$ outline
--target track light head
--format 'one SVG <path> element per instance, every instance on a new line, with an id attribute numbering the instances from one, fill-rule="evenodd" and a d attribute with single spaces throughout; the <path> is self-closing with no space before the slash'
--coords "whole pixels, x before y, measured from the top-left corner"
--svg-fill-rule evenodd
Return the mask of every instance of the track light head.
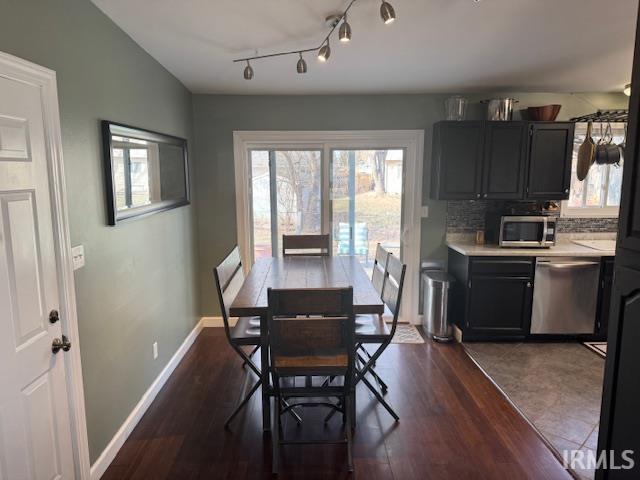
<path id="1" fill-rule="evenodd" d="M 389 24 L 393 22 L 396 18 L 394 9 L 391 4 L 384 0 L 382 2 L 380 9 L 380 14 L 382 19 L 385 24 Z"/>
<path id="2" fill-rule="evenodd" d="M 300 52 L 300 57 L 297 63 L 297 68 L 296 66 L 297 72 L 298 74 L 302 74 L 307 73 L 307 66 L 306 62 L 303 58 L 301 53 Z"/>
<path id="3" fill-rule="evenodd" d="M 321 62 L 325 62 L 329 59 L 331 52 L 331 51 L 328 40 L 327 39 L 327 43 L 321 47 L 318 53 L 318 58 Z"/>
<path id="4" fill-rule="evenodd" d="M 339 29 L 339 40 L 344 43 L 346 43 L 350 41 L 352 36 L 350 24 L 347 21 L 346 13 Z"/>
<path id="5" fill-rule="evenodd" d="M 253 68 L 251 66 L 249 62 L 250 61 L 247 61 L 247 65 L 244 70 L 244 79 L 246 80 L 250 80 L 253 78 L 254 74 Z"/>

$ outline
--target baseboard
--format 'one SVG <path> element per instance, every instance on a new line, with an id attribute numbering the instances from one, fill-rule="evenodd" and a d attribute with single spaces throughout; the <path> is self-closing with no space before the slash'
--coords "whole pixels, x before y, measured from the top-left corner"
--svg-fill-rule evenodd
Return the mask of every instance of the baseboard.
<path id="1" fill-rule="evenodd" d="M 91 467 L 90 472 L 90 476 L 91 480 L 99 480 L 107 469 L 126 440 L 129 436 L 176 367 L 182 359 L 204 327 L 204 318 L 202 318 L 188 335 L 181 345 L 155 380 L 147 390 L 133 410 L 101 454 Z"/>
<path id="2" fill-rule="evenodd" d="M 202 325 L 204 328 L 215 327 L 223 327 L 224 325 L 222 317 L 202 317 L 201 320 Z M 235 326 L 236 319 L 231 317 L 229 322 L 230 326 Z"/>

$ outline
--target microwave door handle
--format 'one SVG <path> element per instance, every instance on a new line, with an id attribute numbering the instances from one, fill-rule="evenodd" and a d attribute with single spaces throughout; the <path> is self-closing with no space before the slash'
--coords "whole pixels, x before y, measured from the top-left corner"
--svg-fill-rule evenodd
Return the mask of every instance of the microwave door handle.
<path id="1" fill-rule="evenodd" d="M 548 218 L 544 216 L 543 220 L 543 224 L 542 237 L 540 241 L 540 246 L 544 246 L 546 241 L 548 230 Z"/>

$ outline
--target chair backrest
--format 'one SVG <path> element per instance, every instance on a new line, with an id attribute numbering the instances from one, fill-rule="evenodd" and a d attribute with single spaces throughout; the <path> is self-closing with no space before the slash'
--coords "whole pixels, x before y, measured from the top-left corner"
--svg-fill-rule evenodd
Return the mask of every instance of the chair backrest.
<path id="1" fill-rule="evenodd" d="M 353 311 L 353 288 L 310 289 L 268 289 L 268 320 L 270 351 L 272 364 L 285 357 L 303 357 L 307 358 L 343 355 L 348 359 L 348 369 L 353 367 L 355 321 Z"/>
<path id="2" fill-rule="evenodd" d="M 389 256 L 390 256 L 390 252 L 383 248 L 380 243 L 377 244 L 372 273 L 372 283 L 378 294 L 382 298 Z"/>
<path id="3" fill-rule="evenodd" d="M 291 256 L 329 256 L 331 250 L 330 237 L 327 233 L 322 235 L 283 235 L 282 240 L 282 253 L 284 257 Z"/>
<path id="4" fill-rule="evenodd" d="M 218 266 L 214 268 L 214 278 L 217 290 L 226 334 L 230 338 L 229 315 L 229 310 L 231 305 L 243 284 L 245 278 L 242 266 L 240 253 L 237 245 L 230 253 Z"/>
<path id="5" fill-rule="evenodd" d="M 391 337 L 395 332 L 400 310 L 406 267 L 396 256 L 391 254 L 389 255 L 383 290 L 382 299 L 389 309 L 393 314 L 393 319 L 391 331 Z"/>

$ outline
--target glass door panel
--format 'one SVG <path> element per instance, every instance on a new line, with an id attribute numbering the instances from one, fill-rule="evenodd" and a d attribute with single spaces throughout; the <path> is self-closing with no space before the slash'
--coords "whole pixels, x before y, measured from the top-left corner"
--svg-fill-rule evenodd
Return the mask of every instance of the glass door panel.
<path id="1" fill-rule="evenodd" d="M 375 254 L 376 244 L 380 243 L 386 248 L 401 258 L 402 204 L 402 187 L 404 156 L 404 149 L 388 149 L 386 150 L 332 150 L 331 182 L 333 250 L 334 255 L 356 255 L 366 267 L 371 268 Z"/>
<path id="2" fill-rule="evenodd" d="M 274 244 L 277 244 L 277 252 L 281 251 L 282 234 L 321 234 L 321 161 L 322 151 L 290 151 L 278 150 L 271 153 L 275 161 L 277 218 L 277 236 L 274 240 Z"/>
<path id="3" fill-rule="evenodd" d="M 250 150 L 252 206 L 252 234 L 254 259 L 270 256 L 279 256 L 281 251 L 281 239 L 283 234 L 322 234 L 321 195 L 322 150 Z"/>
<path id="4" fill-rule="evenodd" d="M 253 150 L 250 152 L 251 164 L 252 217 L 253 241 L 253 245 L 254 259 L 272 256 L 271 239 L 272 241 L 270 178 L 269 159 L 269 151 L 263 150 Z"/>

